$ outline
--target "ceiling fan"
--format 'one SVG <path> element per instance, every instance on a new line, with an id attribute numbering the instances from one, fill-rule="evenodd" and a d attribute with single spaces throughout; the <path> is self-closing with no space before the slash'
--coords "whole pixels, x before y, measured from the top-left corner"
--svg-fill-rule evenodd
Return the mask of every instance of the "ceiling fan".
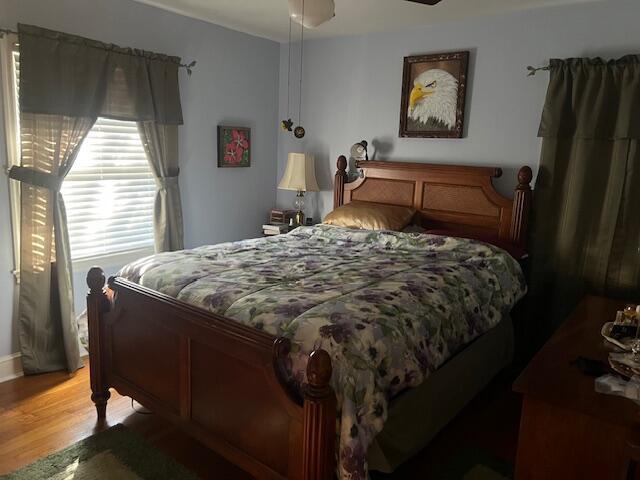
<path id="1" fill-rule="evenodd" d="M 334 0 L 289 0 L 289 11 L 291 19 L 297 23 L 302 24 L 307 28 L 314 28 L 329 20 L 335 16 L 335 4 Z M 432 6 L 438 4 L 442 0 L 404 0 L 409 2 Z"/>

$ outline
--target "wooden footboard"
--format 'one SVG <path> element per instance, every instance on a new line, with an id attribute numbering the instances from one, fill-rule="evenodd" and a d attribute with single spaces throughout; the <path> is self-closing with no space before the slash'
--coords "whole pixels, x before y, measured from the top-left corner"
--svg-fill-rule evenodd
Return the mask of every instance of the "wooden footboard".
<path id="1" fill-rule="evenodd" d="M 105 290 L 105 277 L 101 268 L 93 267 L 86 278 L 91 291 L 87 296 L 92 397 L 100 419 L 105 417 L 110 387 L 136 400 L 159 415 L 173 422 L 214 450 L 258 479 L 286 479 L 325 480 L 334 476 L 336 408 L 335 396 L 330 386 L 331 362 L 329 355 L 323 350 L 312 352 L 307 368 L 308 386 L 300 399 L 284 385 L 281 365 L 290 348 L 288 340 L 275 337 L 119 278 L 110 278 L 108 287 L 115 297 L 111 300 Z"/>

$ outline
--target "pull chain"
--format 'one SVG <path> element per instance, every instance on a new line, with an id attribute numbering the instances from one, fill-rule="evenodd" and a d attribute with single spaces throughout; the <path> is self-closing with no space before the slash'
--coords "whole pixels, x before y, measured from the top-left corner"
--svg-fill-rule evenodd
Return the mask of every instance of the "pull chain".
<path id="1" fill-rule="evenodd" d="M 287 119 L 281 121 L 281 127 L 283 131 L 290 132 L 292 131 L 293 122 L 291 119 L 290 113 L 291 79 L 291 53 L 292 31 L 292 19 L 290 14 L 289 17 L 289 24 L 288 47 L 288 65 L 287 88 Z"/>
<path id="2" fill-rule="evenodd" d="M 305 4 L 305 0 L 302 0 L 302 8 L 301 31 L 300 61 L 299 95 L 298 126 L 295 128 L 294 133 L 295 137 L 300 139 L 305 136 L 305 129 L 301 125 L 302 101 L 303 91 L 302 93 L 303 81 L 303 62 L 304 40 L 304 24 Z"/>

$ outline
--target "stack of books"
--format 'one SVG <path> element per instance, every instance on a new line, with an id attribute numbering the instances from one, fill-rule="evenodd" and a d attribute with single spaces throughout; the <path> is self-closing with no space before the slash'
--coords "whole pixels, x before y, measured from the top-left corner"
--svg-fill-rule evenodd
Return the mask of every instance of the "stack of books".
<path id="1" fill-rule="evenodd" d="M 272 222 L 272 223 L 262 225 L 263 230 L 263 234 L 266 236 L 277 235 L 289 232 L 290 228 L 288 224 L 280 223 L 276 223 Z"/>

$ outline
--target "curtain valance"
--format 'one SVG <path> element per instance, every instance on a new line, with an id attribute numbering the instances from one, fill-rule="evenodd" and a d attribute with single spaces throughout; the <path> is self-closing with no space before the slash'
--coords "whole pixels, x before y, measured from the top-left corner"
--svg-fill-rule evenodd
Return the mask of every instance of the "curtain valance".
<path id="1" fill-rule="evenodd" d="M 24 113 L 48 114 L 90 118 L 105 117 L 133 121 L 152 121 L 159 124 L 176 125 L 183 123 L 178 80 L 180 58 L 126 48 L 29 25 L 18 24 L 21 63 L 20 84 L 20 110 Z"/>
<path id="2" fill-rule="evenodd" d="M 556 138 L 608 139 L 640 139 L 640 118 L 637 114 L 640 110 L 640 55 L 628 55 L 616 60 L 606 61 L 600 58 L 573 58 L 564 60 L 552 59 L 550 63 L 550 80 L 539 130 L 539 137 Z"/>

